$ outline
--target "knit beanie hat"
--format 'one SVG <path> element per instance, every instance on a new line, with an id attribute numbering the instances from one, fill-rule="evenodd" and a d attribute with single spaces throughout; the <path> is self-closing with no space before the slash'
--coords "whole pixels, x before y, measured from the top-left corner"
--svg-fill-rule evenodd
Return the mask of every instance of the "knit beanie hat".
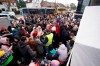
<path id="1" fill-rule="evenodd" d="M 28 65 L 30 66 L 36 66 L 34 62 L 33 62 Z"/>
<path id="2" fill-rule="evenodd" d="M 15 28 L 11 28 L 12 31 L 16 29 Z"/>
<path id="3" fill-rule="evenodd" d="M 36 37 L 38 33 L 36 32 L 38 31 L 34 31 L 33 33 L 33 37 Z"/>
<path id="4" fill-rule="evenodd" d="M 14 36 L 14 38 L 18 40 L 19 42 L 20 40 L 19 36 Z"/>
<path id="5" fill-rule="evenodd" d="M 54 31 L 56 31 L 56 27 L 54 25 L 51 30 Z"/>
<path id="6" fill-rule="evenodd" d="M 1 30 L 5 31 L 3 30 L 5 30 L 7 29 L 3 26 L 2 25 Z"/>
<path id="7" fill-rule="evenodd" d="M 20 18 L 20 22 L 21 21 L 24 19 Z"/>
<path id="8" fill-rule="evenodd" d="M 59 66 L 60 64 L 61 63 L 57 60 L 52 60 L 51 62 L 51 66 Z"/>

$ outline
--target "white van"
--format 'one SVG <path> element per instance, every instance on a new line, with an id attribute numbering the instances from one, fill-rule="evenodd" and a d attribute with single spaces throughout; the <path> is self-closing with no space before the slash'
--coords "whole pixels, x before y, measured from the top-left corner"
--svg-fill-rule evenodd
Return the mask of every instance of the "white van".
<path id="1" fill-rule="evenodd" d="M 0 17 L 0 26 L 3 26 L 8 27 L 9 24 L 13 22 L 15 21 L 13 20 L 16 20 L 18 24 L 19 21 L 16 17 L 16 16 L 8 14 L 2 14 L 1 12 Z"/>
<path id="2" fill-rule="evenodd" d="M 13 12 L 6 11 L 2 11 L 2 14 L 7 14 L 15 16 L 15 13 Z"/>

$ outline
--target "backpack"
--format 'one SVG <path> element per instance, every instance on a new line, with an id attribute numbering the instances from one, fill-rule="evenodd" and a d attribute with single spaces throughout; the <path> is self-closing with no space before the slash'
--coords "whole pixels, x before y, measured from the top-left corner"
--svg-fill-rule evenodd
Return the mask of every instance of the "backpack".
<path id="1" fill-rule="evenodd" d="M 7 51 L 4 55 L 4 56 L 0 58 L 0 66 L 5 63 L 12 54 L 10 51 Z"/>

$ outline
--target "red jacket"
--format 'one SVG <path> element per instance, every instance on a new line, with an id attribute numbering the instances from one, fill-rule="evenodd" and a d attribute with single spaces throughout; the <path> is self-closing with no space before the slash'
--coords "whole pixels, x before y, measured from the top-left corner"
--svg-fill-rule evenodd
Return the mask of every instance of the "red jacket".
<path id="1" fill-rule="evenodd" d="M 59 38 L 60 36 L 60 26 L 58 25 L 56 25 L 56 33 L 57 31 Z"/>

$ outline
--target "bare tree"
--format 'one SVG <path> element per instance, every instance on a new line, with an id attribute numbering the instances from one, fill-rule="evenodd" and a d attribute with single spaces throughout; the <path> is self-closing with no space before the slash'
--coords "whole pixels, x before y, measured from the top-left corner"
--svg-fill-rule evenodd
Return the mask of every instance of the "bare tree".
<path id="1" fill-rule="evenodd" d="M 71 10 L 75 10 L 77 8 L 75 4 L 73 3 L 71 3 L 70 6 Z"/>

